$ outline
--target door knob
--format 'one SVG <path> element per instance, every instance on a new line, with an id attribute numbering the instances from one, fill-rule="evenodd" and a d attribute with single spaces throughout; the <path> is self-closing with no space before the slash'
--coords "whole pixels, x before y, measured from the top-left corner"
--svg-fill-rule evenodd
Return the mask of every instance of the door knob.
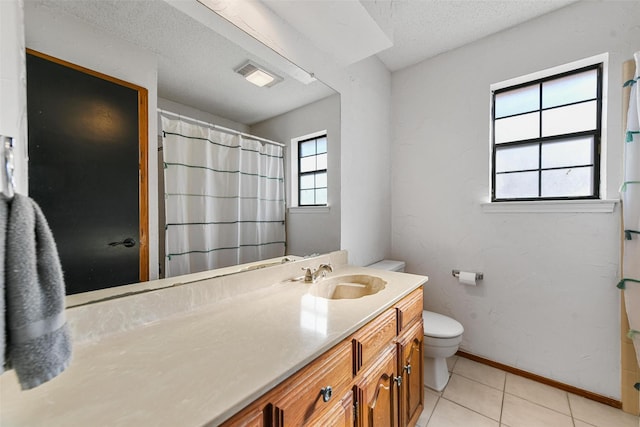
<path id="1" fill-rule="evenodd" d="M 113 247 L 117 246 L 122 245 L 128 248 L 131 247 L 135 246 L 136 242 L 133 238 L 126 238 L 125 240 L 118 242 L 114 242 L 108 243 L 108 245 Z"/>

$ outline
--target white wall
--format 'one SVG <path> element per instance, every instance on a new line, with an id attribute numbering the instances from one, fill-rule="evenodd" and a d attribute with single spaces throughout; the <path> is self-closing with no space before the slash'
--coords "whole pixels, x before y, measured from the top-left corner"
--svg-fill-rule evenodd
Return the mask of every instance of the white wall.
<path id="1" fill-rule="evenodd" d="M 0 28 L 2 32 L 0 36 L 0 135 L 12 137 L 14 146 L 14 162 L 15 168 L 14 175 L 15 191 L 22 194 L 28 194 L 28 171 L 26 166 L 27 150 L 26 140 L 27 142 L 26 79 L 26 69 L 24 53 L 25 42 L 24 38 L 23 11 L 23 0 L 11 0 L 9 1 L 0 1 Z M 4 190 L 6 186 L 6 175 L 4 171 L 4 147 L 0 147 L 2 151 L 0 158 L 2 166 L 2 172 L 0 172 L 0 188 Z"/>
<path id="2" fill-rule="evenodd" d="M 620 398 L 619 291 L 615 288 L 619 265 L 619 213 L 569 213 L 483 213 L 480 204 L 489 200 L 489 155 L 490 84 L 605 52 L 610 53 L 604 157 L 607 195 L 616 199 L 621 177 L 622 136 L 621 121 L 621 65 L 640 45 L 640 10 L 636 2 L 580 2 L 530 22 L 392 74 L 393 183 L 392 258 L 407 260 L 407 271 L 430 276 L 425 292 L 425 308 L 457 318 L 464 326 L 463 350 L 571 385 L 614 398 Z M 452 268 L 484 272 L 485 279 L 476 287 L 459 285 L 451 275 Z"/>
<path id="3" fill-rule="evenodd" d="M 109 75 L 148 89 L 148 111 L 155 112 L 157 102 L 157 61 L 155 55 L 107 35 L 70 16 L 30 2 L 25 3 L 25 23 L 26 47 L 87 68 Z M 158 278 L 158 212 L 157 151 L 157 118 L 156 114 L 148 114 L 148 154 L 149 234 L 149 280 Z"/>
<path id="4" fill-rule="evenodd" d="M 326 130 L 328 150 L 328 209 L 304 208 L 287 210 L 287 254 L 304 256 L 316 253 L 326 253 L 340 249 L 340 204 L 340 154 L 341 150 L 340 129 L 340 95 L 337 94 L 265 121 L 252 125 L 250 133 L 287 144 L 285 160 L 285 177 L 287 201 L 291 201 L 291 183 L 298 177 L 292 177 L 290 167 L 292 148 L 291 139 Z"/>
<path id="5" fill-rule="evenodd" d="M 391 130 L 390 126 L 391 108 L 391 94 L 390 73 L 375 56 L 348 67 L 343 75 L 335 76 L 328 74 L 327 81 L 341 93 L 342 106 L 341 113 L 342 156 L 341 163 L 342 205 L 341 248 L 349 250 L 349 263 L 357 265 L 368 265 L 384 258 L 389 254 L 391 243 Z"/>

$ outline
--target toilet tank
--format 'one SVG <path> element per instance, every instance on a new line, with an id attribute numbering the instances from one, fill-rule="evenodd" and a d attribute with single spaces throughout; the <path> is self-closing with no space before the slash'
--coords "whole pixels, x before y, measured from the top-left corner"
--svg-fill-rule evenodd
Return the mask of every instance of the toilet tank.
<path id="1" fill-rule="evenodd" d="M 391 260 L 382 260 L 368 266 L 366 267 L 373 268 L 383 270 L 401 272 L 405 272 L 405 262 L 401 261 Z"/>

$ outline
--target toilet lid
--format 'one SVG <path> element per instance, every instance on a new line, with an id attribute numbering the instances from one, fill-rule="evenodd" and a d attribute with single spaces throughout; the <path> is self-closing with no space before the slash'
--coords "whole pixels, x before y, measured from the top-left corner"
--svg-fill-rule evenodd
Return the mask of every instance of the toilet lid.
<path id="1" fill-rule="evenodd" d="M 423 311 L 422 314 L 424 325 L 424 335 L 426 336 L 438 338 L 450 338 L 460 336 L 464 331 L 463 326 L 457 321 L 449 317 L 436 313 L 427 311 Z"/>

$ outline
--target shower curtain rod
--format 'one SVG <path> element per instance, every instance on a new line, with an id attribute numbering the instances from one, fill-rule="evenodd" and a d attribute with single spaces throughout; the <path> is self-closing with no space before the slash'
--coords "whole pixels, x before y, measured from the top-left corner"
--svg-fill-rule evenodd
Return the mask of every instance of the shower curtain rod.
<path id="1" fill-rule="evenodd" d="M 219 131 L 231 134 L 237 135 L 260 142 L 266 143 L 278 146 L 285 148 L 285 144 L 275 141 L 253 135 L 238 131 L 228 128 L 210 123 L 172 112 L 158 108 L 157 111 L 162 114 L 170 115 L 175 117 L 210 127 Z"/>

